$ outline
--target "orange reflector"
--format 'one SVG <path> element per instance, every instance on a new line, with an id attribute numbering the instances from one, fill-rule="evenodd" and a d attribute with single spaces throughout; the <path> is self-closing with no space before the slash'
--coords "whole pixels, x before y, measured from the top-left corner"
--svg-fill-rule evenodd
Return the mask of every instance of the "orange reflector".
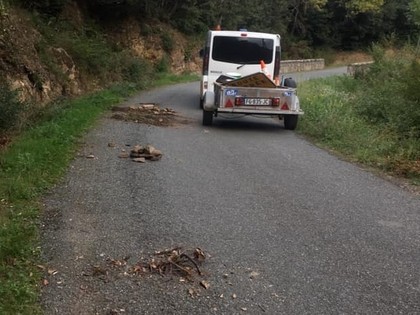
<path id="1" fill-rule="evenodd" d="M 233 104 L 231 100 L 229 98 L 225 104 L 225 107 L 233 107 Z"/>
<path id="2" fill-rule="evenodd" d="M 281 108 L 283 110 L 289 110 L 289 108 L 287 104 L 288 103 L 284 103 Z"/>
<path id="3" fill-rule="evenodd" d="M 235 106 L 243 106 L 244 104 L 244 99 L 241 97 L 235 97 Z"/>

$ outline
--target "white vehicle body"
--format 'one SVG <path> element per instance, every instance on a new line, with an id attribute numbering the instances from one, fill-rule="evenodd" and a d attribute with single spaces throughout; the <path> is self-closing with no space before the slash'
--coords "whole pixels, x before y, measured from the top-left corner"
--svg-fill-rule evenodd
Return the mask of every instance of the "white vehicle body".
<path id="1" fill-rule="evenodd" d="M 203 70 L 200 89 L 200 106 L 203 110 L 203 125 L 211 125 L 214 117 L 218 117 L 218 114 L 241 115 L 256 115 L 273 116 L 284 120 L 285 129 L 293 130 L 297 127 L 298 116 L 304 114 L 301 110 L 296 90 L 296 84 L 291 78 L 285 79 L 280 79 L 280 35 L 275 34 L 241 31 L 209 31 L 205 48 L 202 55 L 203 59 Z"/>
<path id="2" fill-rule="evenodd" d="M 275 34 L 241 31 L 209 31 L 203 55 L 203 70 L 201 82 L 201 96 L 202 100 L 207 90 L 214 91 L 214 83 L 221 75 L 232 76 L 245 76 L 261 71 L 260 61 L 263 60 L 266 66 L 266 71 L 269 76 L 275 80 L 279 80 L 280 58 L 280 35 Z"/>

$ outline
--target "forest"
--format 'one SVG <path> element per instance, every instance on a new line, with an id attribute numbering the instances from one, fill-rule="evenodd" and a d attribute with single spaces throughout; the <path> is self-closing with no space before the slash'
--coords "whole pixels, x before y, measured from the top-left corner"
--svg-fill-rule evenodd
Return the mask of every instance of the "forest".
<path id="1" fill-rule="evenodd" d="M 274 32 L 282 35 L 285 45 L 304 57 L 315 48 L 324 48 L 346 50 L 365 48 L 373 42 L 390 41 L 398 43 L 417 42 L 419 28 L 420 0 L 340 0 L 336 1 L 328 0 L 244 0 L 240 1 L 232 0 L 99 0 L 85 1 L 77 0 L 78 4 L 89 12 L 90 16 L 106 23 L 125 18 L 129 15 L 142 20 L 151 20 L 155 19 L 170 25 L 187 35 L 200 35 L 216 25 L 221 25 L 222 29 L 234 30 L 240 27 L 245 28 L 251 31 Z M 34 10 L 50 16 L 57 16 L 68 0 L 43 0 L 39 1 L 21 0 L 7 0 L 11 4 L 19 5 L 24 8 Z"/>

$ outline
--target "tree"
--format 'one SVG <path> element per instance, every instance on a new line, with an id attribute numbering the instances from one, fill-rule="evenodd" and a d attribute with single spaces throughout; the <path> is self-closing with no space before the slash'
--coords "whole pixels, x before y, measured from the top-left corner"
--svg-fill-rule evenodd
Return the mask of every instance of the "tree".
<path id="1" fill-rule="evenodd" d="M 410 18 L 419 29 L 420 27 L 420 0 L 413 0 L 409 3 L 410 17 Z M 416 57 L 419 53 L 420 45 L 420 36 L 419 34 L 418 38 L 416 50 Z"/>
<path id="2" fill-rule="evenodd" d="M 347 1 L 349 0 L 344 0 L 344 4 L 345 6 L 349 11 L 349 13 L 354 14 L 370 12 L 378 12 L 381 8 L 384 3 L 384 0 L 353 0 Z"/>

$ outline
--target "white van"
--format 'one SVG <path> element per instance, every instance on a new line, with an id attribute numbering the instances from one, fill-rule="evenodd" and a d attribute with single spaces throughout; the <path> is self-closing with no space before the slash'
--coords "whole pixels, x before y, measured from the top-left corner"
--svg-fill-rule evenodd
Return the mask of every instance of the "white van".
<path id="1" fill-rule="evenodd" d="M 209 31 L 205 47 L 202 51 L 203 63 L 201 84 L 200 88 L 201 92 L 201 97 L 200 106 L 202 107 L 205 94 L 208 90 L 214 91 L 214 82 L 222 75 L 235 78 L 242 77 L 261 71 L 261 61 L 264 61 L 266 67 L 265 72 L 275 82 L 279 82 L 280 62 L 280 54 L 281 50 L 280 43 L 280 35 L 256 32 L 238 31 Z"/>

